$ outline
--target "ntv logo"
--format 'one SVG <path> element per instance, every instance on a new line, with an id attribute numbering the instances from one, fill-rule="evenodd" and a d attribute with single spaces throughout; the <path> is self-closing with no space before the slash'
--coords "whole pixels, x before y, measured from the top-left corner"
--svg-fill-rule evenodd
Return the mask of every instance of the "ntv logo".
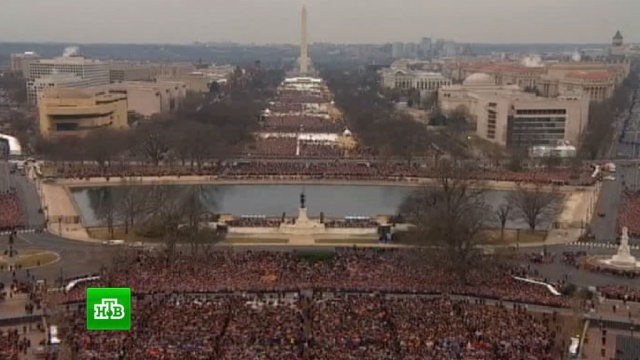
<path id="1" fill-rule="evenodd" d="M 129 330 L 131 327 L 131 290 L 128 288 L 88 288 L 86 301 L 87 317 L 87 330 Z"/>
<path id="2" fill-rule="evenodd" d="M 124 318 L 125 314 L 124 306 L 117 303 L 117 299 L 102 299 L 102 304 L 94 304 L 94 319 L 99 320 L 119 320 Z"/>

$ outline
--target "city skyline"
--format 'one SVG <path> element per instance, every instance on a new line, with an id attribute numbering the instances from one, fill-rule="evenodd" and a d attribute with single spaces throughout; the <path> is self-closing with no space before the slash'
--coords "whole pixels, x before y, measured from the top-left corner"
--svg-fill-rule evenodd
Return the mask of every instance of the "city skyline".
<path id="1" fill-rule="evenodd" d="M 329 0 L 282 0 L 267 2 L 259 0 L 242 0 L 235 2 L 223 2 L 219 0 L 186 0 L 178 2 L 169 0 L 112 0 L 108 1 L 78 0 L 26 0 L 4 4 L 0 17 L 0 42 L 127 43 L 185 44 L 195 42 L 223 42 L 265 44 L 285 43 L 298 44 L 300 10 L 304 4 L 308 10 L 309 43 L 366 43 L 417 42 L 422 37 L 445 38 L 464 43 L 608 43 L 617 29 L 625 36 L 625 42 L 640 41 L 640 23 L 635 21 L 634 14 L 640 13 L 640 2 L 632 0 L 618 0 L 614 2 L 599 0 L 542 0 L 532 1 L 486 0 L 479 4 L 469 4 L 459 0 L 406 0 L 401 4 L 387 0 L 353 0 L 339 3 Z"/>

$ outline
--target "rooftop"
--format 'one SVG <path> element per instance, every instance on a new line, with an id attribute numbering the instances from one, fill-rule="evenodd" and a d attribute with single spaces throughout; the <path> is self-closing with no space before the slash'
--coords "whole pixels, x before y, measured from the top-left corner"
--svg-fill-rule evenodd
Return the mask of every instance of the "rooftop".
<path id="1" fill-rule="evenodd" d="M 82 57 L 72 56 L 70 57 L 61 57 L 46 59 L 39 59 L 37 63 L 48 64 L 71 64 L 69 63 L 76 64 L 107 64 L 99 60 L 86 58 Z"/>
<path id="2" fill-rule="evenodd" d="M 586 80 L 607 80 L 612 78 L 612 74 L 608 71 L 589 72 L 585 71 L 575 71 L 577 72 L 572 72 L 566 75 L 569 78 L 581 79 Z"/>
<path id="3" fill-rule="evenodd" d="M 621 34 L 619 30 L 618 29 L 616 33 L 613 38 L 613 39 L 618 40 L 623 40 L 623 36 Z"/>

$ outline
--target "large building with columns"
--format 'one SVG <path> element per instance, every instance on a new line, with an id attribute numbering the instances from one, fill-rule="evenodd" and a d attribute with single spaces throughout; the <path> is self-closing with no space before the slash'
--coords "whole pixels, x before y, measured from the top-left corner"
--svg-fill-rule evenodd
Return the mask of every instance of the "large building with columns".
<path id="1" fill-rule="evenodd" d="M 392 89 L 407 90 L 414 89 L 420 91 L 422 96 L 427 96 L 437 91 L 440 87 L 452 84 L 452 80 L 444 76 L 439 72 L 433 71 L 434 69 L 425 70 L 424 67 L 430 65 L 422 62 L 413 62 L 409 60 L 396 60 L 390 67 L 380 70 L 381 82 L 384 87 Z"/>
<path id="2" fill-rule="evenodd" d="M 611 97 L 616 87 L 620 85 L 628 75 L 630 71 L 630 62 L 622 60 L 609 62 L 561 62 L 541 64 L 537 66 L 530 66 L 513 62 L 505 63 L 483 62 L 451 62 L 443 65 L 443 74 L 456 81 L 460 81 L 475 73 L 482 73 L 491 76 L 497 85 L 516 85 L 522 89 L 537 90 L 540 95 L 547 97 L 587 95 L 591 101 L 600 101 Z"/>

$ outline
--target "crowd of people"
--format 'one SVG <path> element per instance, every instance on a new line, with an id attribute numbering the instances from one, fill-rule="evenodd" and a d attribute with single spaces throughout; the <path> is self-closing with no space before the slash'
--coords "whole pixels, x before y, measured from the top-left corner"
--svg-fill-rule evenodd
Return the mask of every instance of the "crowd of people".
<path id="1" fill-rule="evenodd" d="M 601 286 L 597 288 L 600 293 L 607 298 L 625 301 L 629 301 L 640 302 L 640 287 L 628 286 L 611 285 L 609 286 Z"/>
<path id="2" fill-rule="evenodd" d="M 7 330 L 0 329 L 0 359 L 7 360 L 18 360 L 20 354 L 25 354 L 26 356 L 27 351 L 31 346 L 30 340 L 23 336 L 21 336 L 18 329 L 5 329 Z"/>
<path id="3" fill-rule="evenodd" d="M 625 226 L 628 228 L 629 234 L 631 236 L 640 236 L 640 191 L 624 190 L 622 197 L 622 203 L 618 213 L 617 224 L 618 230 Z"/>
<path id="4" fill-rule="evenodd" d="M 341 121 L 335 121 L 319 116 L 297 115 L 287 115 L 273 116 L 273 115 L 265 118 L 264 125 L 264 129 L 272 131 L 293 133 L 302 132 L 331 133 L 341 133 L 347 126 Z"/>
<path id="5" fill-rule="evenodd" d="M 315 162 L 301 161 L 266 161 L 248 160 L 221 164 L 213 163 L 205 163 L 198 167 L 176 164 L 166 164 L 157 166 L 129 163 L 112 163 L 106 166 L 96 164 L 76 162 L 66 162 L 46 163 L 43 172 L 48 176 L 83 179 L 95 177 L 106 177 L 111 178 L 137 176 L 216 176 L 223 179 L 266 179 L 274 177 L 290 178 L 295 177 L 314 179 L 362 180 L 385 181 L 399 181 L 417 178 L 431 178 L 440 176 L 436 168 L 404 163 L 359 161 L 319 161 Z M 567 184 L 580 185 L 591 185 L 593 179 L 588 176 L 576 179 L 569 169 L 532 169 L 520 172 L 514 172 L 492 167 L 465 172 L 462 176 L 479 181 L 506 181 L 522 183 L 549 184 L 563 185 Z M 295 139 L 288 146 L 295 149 Z M 291 148 L 287 149 L 283 148 L 277 151 L 291 151 Z"/>
<path id="6" fill-rule="evenodd" d="M 225 222 L 228 226 L 235 227 L 278 227 L 282 222 L 282 218 L 269 218 L 262 216 L 241 216 Z"/>
<path id="7" fill-rule="evenodd" d="M 297 137 L 270 137 L 268 138 L 257 138 L 248 148 L 246 153 L 250 156 L 258 155 L 261 156 L 269 156 L 292 157 L 296 155 L 297 143 Z"/>
<path id="8" fill-rule="evenodd" d="M 300 145 L 300 156 L 307 158 L 339 158 L 345 155 L 346 151 L 342 148 L 336 144 L 330 145 L 313 143 L 309 142 L 302 142 Z M 353 156 L 353 151 L 350 151 L 349 154 Z"/>
<path id="9" fill-rule="evenodd" d="M 514 308 L 446 298 L 361 296 L 296 296 L 297 294 L 279 294 L 278 298 L 228 296 L 215 298 L 193 295 L 164 294 L 139 298 L 134 302 L 132 330 L 116 337 L 111 332 L 86 331 L 84 309 L 80 308 L 70 313 L 68 319 L 73 350 L 80 360 L 107 359 L 147 359 L 184 360 L 213 358 L 234 360 L 241 359 L 325 360 L 330 358 L 338 360 L 364 359 L 375 360 L 398 359 L 473 359 L 477 360 L 550 359 L 555 347 L 552 317 L 536 318 L 521 307 Z"/>
<path id="10" fill-rule="evenodd" d="M 327 228 L 376 228 L 379 226 L 378 222 L 373 219 L 369 218 L 348 218 L 344 219 L 334 220 L 329 220 L 324 222 Z"/>
<path id="11" fill-rule="evenodd" d="M 141 252 L 127 265 L 119 265 L 96 286 L 130 287 L 134 293 L 173 292 L 296 291 L 308 288 L 342 291 L 355 291 L 405 293 L 473 295 L 502 300 L 525 302 L 553 306 L 568 306 L 567 298 L 552 294 L 546 287 L 516 280 L 511 276 L 515 271 L 511 268 L 492 268 L 471 272 L 463 283 L 456 274 L 452 274 L 442 269 L 430 266 L 418 267 L 412 261 L 412 252 L 397 250 L 349 250 L 339 252 L 331 258 L 318 262 L 311 261 L 299 254 L 287 252 L 245 251 L 229 252 L 217 251 L 200 258 L 186 255 L 169 259 Z M 68 301 L 81 299 L 84 295 L 84 289 L 80 287 L 67 294 Z"/>
<path id="12" fill-rule="evenodd" d="M 250 157 L 268 157 L 289 158 L 293 159 L 299 157 L 306 158 L 323 159 L 332 158 L 336 159 L 345 155 L 345 150 L 336 144 L 322 144 L 299 140 L 295 137 L 269 137 L 267 138 L 258 138 L 246 148 L 245 154 Z"/>
<path id="13" fill-rule="evenodd" d="M 25 225 L 18 195 L 15 189 L 12 188 L 4 191 L 0 191 L 0 231 L 15 230 Z"/>

